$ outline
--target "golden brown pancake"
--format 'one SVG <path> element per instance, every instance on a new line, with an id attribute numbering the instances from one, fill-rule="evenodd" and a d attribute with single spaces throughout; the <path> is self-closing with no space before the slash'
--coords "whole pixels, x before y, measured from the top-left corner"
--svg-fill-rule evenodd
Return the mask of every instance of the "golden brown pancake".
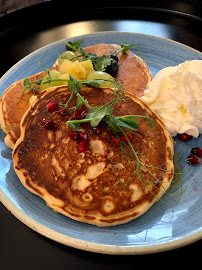
<path id="1" fill-rule="evenodd" d="M 151 129 L 147 120 L 138 117 L 138 128 L 134 131 L 127 131 L 127 135 L 131 137 L 131 143 L 142 163 L 152 167 L 141 166 L 141 175 L 135 173 L 138 164 L 136 158 L 131 158 L 128 154 L 124 157 L 123 153 L 112 139 L 114 134 L 104 122 L 101 134 L 94 133 L 89 124 L 84 125 L 90 137 L 86 139 L 84 152 L 79 152 L 77 142 L 69 137 L 70 127 L 65 123 L 72 115 L 61 115 L 57 113 L 50 114 L 45 106 L 51 100 L 65 104 L 71 94 L 66 86 L 47 89 L 39 94 L 35 104 L 27 110 L 21 121 L 21 135 L 15 146 L 13 153 L 13 160 L 14 168 L 22 184 L 29 190 L 44 199 L 48 206 L 54 210 L 75 220 L 103 227 L 122 224 L 137 218 L 148 210 L 164 193 L 170 185 L 172 177 L 169 171 L 173 172 L 173 142 L 166 128 L 154 112 L 137 98 L 133 96 L 115 104 L 113 114 L 118 116 L 127 115 L 143 115 L 151 117 L 156 123 L 155 129 Z M 113 90 L 106 88 L 84 88 L 79 92 L 88 102 L 93 107 L 104 105 L 115 97 Z M 48 130 L 41 125 L 42 118 L 50 119 L 55 122 L 56 128 L 52 130 Z M 70 102 L 70 107 L 75 106 L 75 98 Z M 126 145 L 124 149 L 130 152 Z"/>
<path id="2" fill-rule="evenodd" d="M 144 94 L 144 90 L 147 89 L 149 83 L 152 79 L 152 75 L 148 67 L 144 61 L 139 57 L 129 51 L 123 53 L 120 52 L 118 55 L 119 70 L 115 77 L 117 81 L 118 81 L 125 86 L 124 87 L 125 91 L 130 93 L 136 96 L 136 97 L 140 97 Z M 93 45 L 86 47 L 85 48 L 85 52 L 88 53 L 94 53 L 98 55 L 98 56 L 105 55 L 109 55 L 113 53 L 114 51 L 118 51 L 121 47 L 120 45 L 114 44 L 95 44 L 97 45 Z"/>
<path id="3" fill-rule="evenodd" d="M 24 88 L 23 81 L 24 83 L 24 79 L 21 79 L 13 84 L 8 88 L 6 90 L 3 94 L 0 99 L 0 125 L 2 129 L 7 135 L 5 138 L 5 142 L 7 146 L 13 148 L 16 141 L 19 137 L 20 133 L 19 124 L 23 115 L 29 107 L 30 105 L 29 103 L 30 97 L 34 94 L 28 90 L 26 90 L 22 98 L 21 99 L 21 94 Z M 30 81 L 32 82 L 39 79 L 43 77 L 46 73 L 47 72 L 43 71 L 29 77 Z"/>
<path id="4" fill-rule="evenodd" d="M 24 87 L 23 83 L 24 79 L 22 79 L 13 84 L 5 91 L 0 100 L 0 124 L 5 133 L 8 133 L 5 138 L 5 142 L 7 146 L 13 148 L 16 141 L 19 137 L 20 132 L 19 128 L 19 124 L 21 119 L 23 115 L 29 107 L 29 99 L 32 94 L 27 90 L 21 102 L 18 101 L 21 99 L 21 92 L 23 91 Z M 119 70 L 115 78 L 124 85 L 126 91 L 138 97 L 142 96 L 144 91 L 147 87 L 148 83 L 151 81 L 152 77 L 151 73 L 146 64 L 143 60 L 129 51 L 123 54 L 121 53 L 118 54 L 119 62 Z M 109 54 L 115 50 L 119 50 L 121 46 L 114 44 L 99 44 L 90 46 L 84 48 L 87 53 L 93 52 L 98 55 Z M 31 82 L 40 78 L 44 76 L 46 72 L 41 72 L 36 74 L 29 77 Z"/>

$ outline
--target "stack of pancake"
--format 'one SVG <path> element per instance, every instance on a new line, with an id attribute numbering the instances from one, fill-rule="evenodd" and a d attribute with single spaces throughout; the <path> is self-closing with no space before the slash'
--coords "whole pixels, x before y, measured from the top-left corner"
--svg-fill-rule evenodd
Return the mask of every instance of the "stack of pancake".
<path id="1" fill-rule="evenodd" d="M 69 135 L 69 127 L 66 123 L 70 116 L 55 113 L 51 116 L 56 128 L 50 131 L 40 124 L 43 118 L 51 118 L 46 106 L 51 99 L 64 105 L 71 95 L 67 86 L 59 86 L 46 89 L 35 97 L 33 104 L 29 106 L 30 91 L 25 94 L 20 102 L 20 94 L 24 87 L 23 80 L 17 82 L 6 90 L 1 98 L 0 109 L 0 121 L 2 129 L 7 133 L 6 140 L 7 145 L 13 148 L 13 160 L 14 168 L 21 182 L 27 189 L 43 198 L 50 208 L 75 220 L 99 226 L 111 226 L 125 223 L 143 214 L 164 194 L 169 187 L 172 180 L 173 164 L 173 142 L 165 126 L 154 112 L 134 95 L 140 97 L 151 79 L 151 74 L 146 64 L 130 52 L 118 55 L 120 67 L 116 79 L 126 85 L 127 99 L 115 104 L 113 114 L 118 116 L 127 115 L 139 115 L 151 117 L 156 123 L 155 129 L 151 129 L 148 121 L 142 118 L 138 118 L 138 128 L 134 131 L 130 131 L 131 144 L 138 155 L 139 160 L 150 167 L 140 165 L 137 174 L 138 159 L 131 159 L 131 155 L 120 155 L 120 149 L 112 140 L 113 133 L 107 125 L 103 126 L 102 133 L 98 134 L 92 131 L 90 125 L 84 126 L 89 136 L 85 143 L 85 151 L 79 153 L 76 141 L 71 139 Z M 92 107 L 102 106 L 114 98 L 114 90 L 107 88 L 90 88 L 84 87 L 80 93 Z M 94 52 L 98 55 L 111 53 L 112 48 L 120 48 L 116 45 L 99 44 L 85 48 L 86 53 Z M 76 105 L 75 96 L 68 106 L 72 107 Z M 45 74 L 41 73 L 30 77 L 34 80 Z M 134 67 L 134 72 L 128 72 L 128 67 Z"/>

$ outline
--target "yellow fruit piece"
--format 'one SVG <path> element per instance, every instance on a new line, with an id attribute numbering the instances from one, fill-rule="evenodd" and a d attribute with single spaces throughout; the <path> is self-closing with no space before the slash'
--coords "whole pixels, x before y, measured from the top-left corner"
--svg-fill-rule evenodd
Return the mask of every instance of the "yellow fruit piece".
<path id="1" fill-rule="evenodd" d="M 68 81 L 69 77 L 69 74 L 63 74 L 58 78 L 63 79 L 67 79 Z M 68 82 L 61 82 L 61 84 L 66 85 L 68 85 Z"/>
<path id="2" fill-rule="evenodd" d="M 83 67 L 85 68 L 86 72 L 86 77 L 93 71 L 94 71 L 93 65 L 91 60 L 88 60 L 80 62 Z"/>
<path id="3" fill-rule="evenodd" d="M 81 61 L 80 63 L 77 59 L 75 62 L 69 61 L 71 60 L 64 59 L 60 66 L 59 67 L 59 72 L 62 74 L 68 74 L 69 77 L 70 73 L 75 79 L 80 80 L 85 80 L 89 74 L 93 71 L 94 71 L 93 65 L 91 61 L 92 60 Z M 65 76 L 64 78 L 66 78 Z"/>
<path id="4" fill-rule="evenodd" d="M 82 80 L 86 79 L 86 72 L 85 68 L 81 65 L 81 61 L 80 63 L 78 60 L 74 62 L 71 68 L 70 73 L 72 76 L 79 80 L 79 79 Z"/>
<path id="5" fill-rule="evenodd" d="M 64 59 L 62 63 L 59 67 L 59 72 L 63 74 L 71 74 L 71 69 L 74 63 L 75 62 L 69 61 L 71 60 Z"/>

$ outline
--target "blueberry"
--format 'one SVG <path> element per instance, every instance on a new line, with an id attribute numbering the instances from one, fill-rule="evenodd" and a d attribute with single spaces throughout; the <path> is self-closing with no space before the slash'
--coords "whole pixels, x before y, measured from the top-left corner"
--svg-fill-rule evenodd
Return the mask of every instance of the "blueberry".
<path id="1" fill-rule="evenodd" d="M 67 45 L 66 44 L 66 49 L 67 51 L 71 51 L 73 49 Z M 71 45 L 73 42 L 71 41 L 67 41 L 67 43 Z"/>
<path id="2" fill-rule="evenodd" d="M 118 56 L 116 54 L 112 54 L 111 56 L 110 54 L 110 58 L 116 60 L 118 63 Z"/>
<path id="3" fill-rule="evenodd" d="M 115 76 L 118 71 L 118 67 L 119 69 L 118 64 L 118 63 L 115 59 L 111 58 L 111 64 L 108 66 L 107 66 L 105 71 L 112 76 Z"/>

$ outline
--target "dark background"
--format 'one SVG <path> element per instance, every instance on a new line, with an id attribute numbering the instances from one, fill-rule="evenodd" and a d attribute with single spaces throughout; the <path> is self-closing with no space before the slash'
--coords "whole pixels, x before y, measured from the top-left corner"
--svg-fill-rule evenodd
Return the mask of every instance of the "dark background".
<path id="1" fill-rule="evenodd" d="M 9 13 L 8 15 L 0 17 L 0 43 L 1 53 L 0 76 L 2 76 L 9 68 L 26 55 L 43 46 L 55 41 L 77 35 L 90 33 L 100 31 L 106 31 L 117 30 L 144 33 L 148 34 L 148 26 L 151 25 L 149 34 L 172 39 L 202 51 L 202 38 L 201 34 L 202 24 L 202 8 L 201 1 L 138 1 L 119 3 L 109 3 L 109 1 L 92 2 L 46 1 L 36 5 L 22 9 L 20 5 L 6 11 L 5 1 L 1 0 L 0 4 L 1 14 Z M 13 216 L 4 206 L 0 204 L 0 269 L 4 270 L 19 269 L 27 269 L 31 270 L 36 269 L 57 269 L 61 270 L 66 269 L 109 269 L 152 268 L 161 267 L 166 269 L 176 267 L 189 267 L 188 264 L 192 267 L 200 267 L 202 244 L 201 240 L 195 243 L 177 249 L 156 254 L 125 256 L 116 256 L 97 254 L 79 250 L 57 243 L 44 237 L 28 228 Z M 164 31 L 159 31 L 159 26 L 163 26 Z M 10 12 L 16 9 L 19 9 L 15 12 Z M 119 30 L 121 21 L 122 28 Z M 34 4 L 31 0 L 30 4 Z"/>

